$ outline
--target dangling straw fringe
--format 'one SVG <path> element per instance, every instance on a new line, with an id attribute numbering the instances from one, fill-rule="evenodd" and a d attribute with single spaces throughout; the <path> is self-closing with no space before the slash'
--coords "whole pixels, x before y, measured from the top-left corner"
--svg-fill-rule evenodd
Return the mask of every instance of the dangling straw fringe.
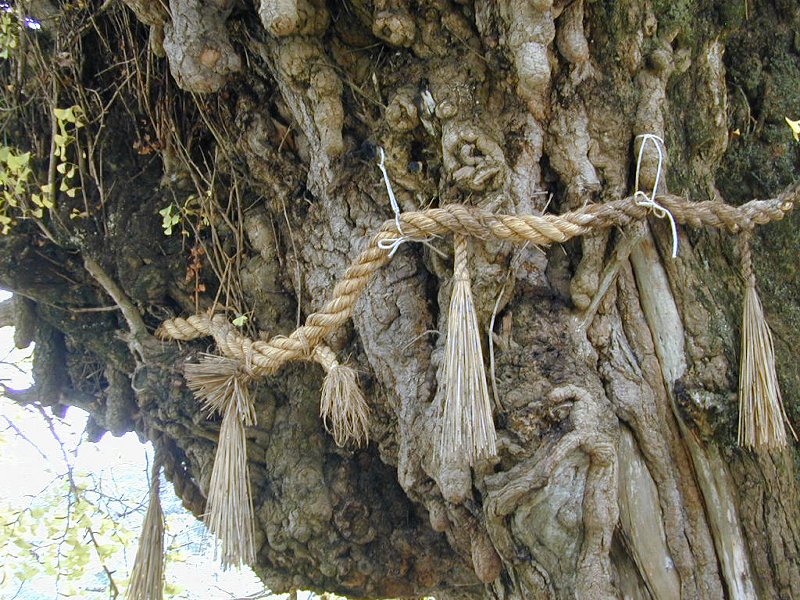
<path id="1" fill-rule="evenodd" d="M 160 502 L 160 484 L 159 480 L 160 464 L 158 460 L 153 466 L 149 496 L 149 503 L 144 522 L 126 596 L 130 600 L 161 600 L 163 596 L 164 542 L 164 517 Z"/>
<path id="2" fill-rule="evenodd" d="M 358 385 L 355 371 L 348 366 L 339 364 L 332 350 L 321 344 L 314 349 L 314 358 L 326 371 L 321 394 L 320 413 L 325 429 L 332 435 L 336 444 L 340 447 L 351 441 L 359 446 L 368 443 L 368 423 L 369 409 Z"/>
<path id="3" fill-rule="evenodd" d="M 256 418 L 248 388 L 251 377 L 238 361 L 220 356 L 205 356 L 199 364 L 186 364 L 185 373 L 187 384 L 197 397 L 204 400 L 204 409 L 223 414 L 219 440 L 208 491 L 205 521 L 209 530 L 216 535 L 221 545 L 221 561 L 224 569 L 253 563 L 255 559 L 254 540 L 254 515 L 247 461 L 245 426 L 255 426 Z"/>
<path id="4" fill-rule="evenodd" d="M 446 389 L 440 448 L 440 456 L 444 458 L 465 453 L 469 464 L 473 465 L 478 459 L 496 455 L 496 436 L 488 390 L 478 325 L 472 297 L 468 264 L 468 246 L 466 237 L 456 234 L 454 238 L 454 281 L 449 312 L 445 357 L 444 382 Z"/>
<path id="5" fill-rule="evenodd" d="M 745 287 L 742 327 L 741 356 L 739 391 L 739 419 L 738 442 L 740 446 L 759 451 L 784 448 L 788 443 L 784 424 L 785 422 L 796 440 L 797 436 L 789 421 L 784 409 L 775 366 L 773 339 L 763 313 L 763 309 L 755 287 L 749 232 L 740 235 L 740 251 Z"/>

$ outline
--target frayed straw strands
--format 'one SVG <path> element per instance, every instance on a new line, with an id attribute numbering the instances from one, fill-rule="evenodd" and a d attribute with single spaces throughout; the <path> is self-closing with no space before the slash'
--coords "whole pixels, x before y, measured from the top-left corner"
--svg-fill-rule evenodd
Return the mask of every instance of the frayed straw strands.
<path id="1" fill-rule="evenodd" d="M 740 250 L 745 288 L 743 311 L 739 392 L 739 419 L 738 444 L 746 448 L 760 450 L 782 449 L 787 446 L 786 424 L 796 440 L 797 436 L 785 412 L 776 371 L 773 340 L 756 289 L 755 277 L 753 271 L 749 232 L 741 235 Z"/>
<path id="2" fill-rule="evenodd" d="M 219 540 L 221 547 L 221 561 L 224 568 L 253 563 L 255 559 L 254 536 L 254 515 L 247 459 L 245 427 L 256 425 L 256 418 L 248 387 L 251 378 L 238 360 L 224 357 L 205 355 L 200 363 L 186 364 L 185 373 L 188 387 L 204 402 L 204 410 L 223 415 L 219 440 L 208 491 L 205 520 L 207 527 Z"/>
<path id="3" fill-rule="evenodd" d="M 480 459 L 496 455 L 496 435 L 489 396 L 479 330 L 472 296 L 468 260 L 468 241 L 464 236 L 454 235 L 454 280 L 449 311 L 444 370 L 445 399 L 439 452 L 442 458 L 454 457 L 458 458 L 465 457 L 471 466 Z"/>
<path id="4" fill-rule="evenodd" d="M 163 596 L 164 549 L 164 517 L 160 501 L 160 484 L 159 479 L 160 465 L 157 461 L 153 466 L 149 496 L 149 501 L 126 595 L 128 600 L 161 600 Z"/>
<path id="5" fill-rule="evenodd" d="M 336 444 L 341 447 L 352 441 L 358 446 L 368 443 L 368 424 L 369 408 L 358 385 L 355 371 L 350 367 L 339 364 L 332 350 L 321 343 L 315 348 L 314 359 L 322 366 L 326 373 L 322 389 L 320 405 L 320 416 L 325 428 L 333 437 Z"/>

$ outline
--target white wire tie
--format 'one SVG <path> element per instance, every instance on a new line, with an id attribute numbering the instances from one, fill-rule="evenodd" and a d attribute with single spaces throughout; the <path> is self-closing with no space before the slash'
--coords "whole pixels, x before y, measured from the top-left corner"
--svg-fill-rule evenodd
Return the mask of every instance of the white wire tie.
<path id="1" fill-rule="evenodd" d="M 393 256 L 402 244 L 409 240 L 404 234 L 401 225 L 401 215 L 400 208 L 393 190 L 389 176 L 385 166 L 385 156 L 384 149 L 379 146 L 378 151 L 380 156 L 380 160 L 378 166 L 382 174 L 387 192 L 395 218 L 395 224 L 400 237 L 383 239 L 378 242 L 378 247 L 385 250 L 389 250 L 389 258 Z"/>
<path id="2" fill-rule="evenodd" d="M 663 165 L 663 155 L 662 146 L 666 145 L 661 137 L 648 133 L 636 135 L 636 139 L 642 138 L 642 142 L 639 150 L 635 175 L 635 188 L 634 199 L 637 205 L 651 209 L 657 218 L 668 218 L 672 232 L 672 258 L 676 258 L 678 251 L 678 235 L 676 222 L 671 212 L 655 200 L 661 177 Z M 654 145 L 658 153 L 658 165 L 654 184 L 652 192 L 650 196 L 639 189 L 639 178 L 644 149 L 648 141 Z M 643 197 L 643 201 L 638 199 Z"/>

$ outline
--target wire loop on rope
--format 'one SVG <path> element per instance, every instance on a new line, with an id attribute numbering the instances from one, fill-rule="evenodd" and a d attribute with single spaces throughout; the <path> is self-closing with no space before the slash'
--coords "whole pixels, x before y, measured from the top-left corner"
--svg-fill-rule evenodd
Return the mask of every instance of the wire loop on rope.
<path id="1" fill-rule="evenodd" d="M 663 155 L 662 146 L 665 146 L 664 141 L 661 137 L 648 133 L 636 135 L 636 139 L 642 138 L 642 140 L 639 150 L 635 175 L 634 194 L 634 199 L 639 206 L 650 208 L 657 218 L 668 218 L 671 226 L 672 234 L 672 258 L 676 258 L 678 251 L 678 235 L 676 222 L 671 212 L 655 200 L 659 185 L 663 166 Z M 648 142 L 651 142 L 656 148 L 658 155 L 658 162 L 656 174 L 652 192 L 650 196 L 639 189 L 639 179 L 644 149 Z"/>

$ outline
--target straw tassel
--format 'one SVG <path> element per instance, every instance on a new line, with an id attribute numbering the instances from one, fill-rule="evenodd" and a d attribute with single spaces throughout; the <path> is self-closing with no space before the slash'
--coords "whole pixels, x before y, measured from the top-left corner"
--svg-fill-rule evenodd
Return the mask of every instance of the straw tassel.
<path id="1" fill-rule="evenodd" d="M 784 409 L 775 366 L 773 339 L 763 313 L 763 309 L 755 287 L 749 231 L 740 238 L 740 252 L 745 289 L 743 310 L 739 394 L 739 416 L 738 445 L 759 451 L 785 448 L 787 444 L 785 422 L 796 440 L 797 436 L 789 421 Z"/>
<path id="2" fill-rule="evenodd" d="M 164 547 L 164 517 L 160 501 L 160 483 L 159 479 L 160 465 L 157 461 L 152 468 L 151 484 L 149 492 L 149 505 L 146 513 L 126 595 L 129 600 L 163 600 Z"/>
<path id="3" fill-rule="evenodd" d="M 454 280 L 449 313 L 445 353 L 444 382 L 446 390 L 440 447 L 440 455 L 442 458 L 466 454 L 467 462 L 472 465 L 479 459 L 496 455 L 496 435 L 489 396 L 478 324 L 472 297 L 468 261 L 468 243 L 466 237 L 456 234 L 454 238 Z"/>
<path id="4" fill-rule="evenodd" d="M 247 459 L 245 428 L 256 424 L 256 418 L 248 387 L 252 377 L 239 361 L 217 356 L 205 356 L 199 364 L 186 364 L 185 373 L 187 384 L 197 397 L 204 400 L 204 409 L 223 416 L 207 499 L 205 521 L 208 528 L 218 539 L 221 545 L 221 561 L 224 569 L 253 563 L 255 559 L 254 540 L 254 515 Z"/>
<path id="5" fill-rule="evenodd" d="M 368 426 L 369 408 L 358 385 L 355 370 L 348 366 L 339 364 L 332 350 L 321 343 L 315 348 L 313 357 L 323 368 L 326 372 L 321 394 L 320 413 L 325 429 L 332 435 L 336 444 L 341 447 L 351 441 L 359 446 L 368 443 Z"/>

